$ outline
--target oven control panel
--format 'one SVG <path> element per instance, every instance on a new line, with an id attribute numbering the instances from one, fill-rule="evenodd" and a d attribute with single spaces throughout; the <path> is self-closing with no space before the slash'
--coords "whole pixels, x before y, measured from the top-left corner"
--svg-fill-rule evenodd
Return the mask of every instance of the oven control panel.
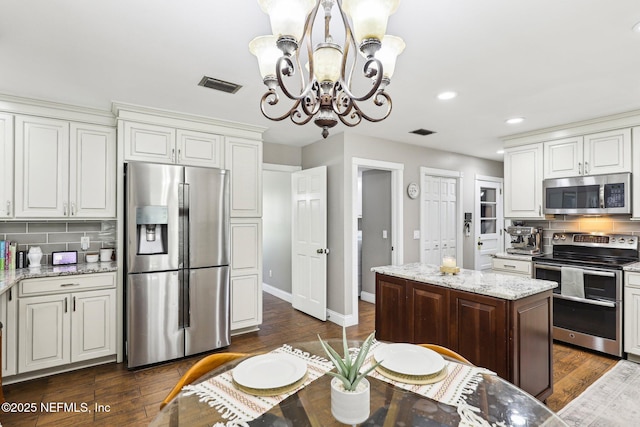
<path id="1" fill-rule="evenodd" d="M 615 248 L 630 248 L 634 249 L 638 247 L 638 237 L 631 235 L 621 235 L 615 234 L 609 235 L 597 233 L 554 233 L 552 237 L 552 244 L 555 245 L 592 246 Z"/>

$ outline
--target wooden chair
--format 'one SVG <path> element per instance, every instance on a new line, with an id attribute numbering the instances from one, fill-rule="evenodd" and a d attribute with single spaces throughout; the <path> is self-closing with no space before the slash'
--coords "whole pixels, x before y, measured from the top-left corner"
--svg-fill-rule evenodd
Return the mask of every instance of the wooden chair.
<path id="1" fill-rule="evenodd" d="M 473 366 L 473 364 L 465 358 L 459 354 L 445 347 L 439 345 L 433 344 L 418 344 L 421 346 L 432 350 L 440 354 L 469 365 Z"/>
<path id="2" fill-rule="evenodd" d="M 197 362 L 191 367 L 187 371 L 180 379 L 160 405 L 161 410 L 178 394 L 184 386 L 192 383 L 197 379 L 201 377 L 205 374 L 230 361 L 248 356 L 248 354 L 240 353 L 216 353 L 207 356 Z"/>

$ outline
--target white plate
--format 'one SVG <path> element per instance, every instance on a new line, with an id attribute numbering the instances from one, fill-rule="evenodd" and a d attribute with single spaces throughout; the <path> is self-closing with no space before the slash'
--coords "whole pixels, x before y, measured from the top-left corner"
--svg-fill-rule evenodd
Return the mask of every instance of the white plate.
<path id="1" fill-rule="evenodd" d="M 269 353 L 262 355 L 255 356 L 241 362 L 233 369 L 232 376 L 234 381 L 241 386 L 256 389 L 268 389 L 282 387 L 292 384 L 299 380 L 306 374 L 307 366 L 305 362 L 299 358 L 288 354 Z"/>
<path id="2" fill-rule="evenodd" d="M 382 361 L 381 366 L 391 371 L 402 374 L 409 375 L 431 375 L 440 372 L 445 366 L 445 361 L 443 357 L 433 350 L 412 344 L 402 343 L 388 344 L 377 349 L 374 354 L 375 361 Z"/>

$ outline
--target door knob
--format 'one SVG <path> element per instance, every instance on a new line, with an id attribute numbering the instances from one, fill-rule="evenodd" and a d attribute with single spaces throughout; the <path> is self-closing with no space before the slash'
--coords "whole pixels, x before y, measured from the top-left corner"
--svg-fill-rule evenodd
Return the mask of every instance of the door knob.
<path id="1" fill-rule="evenodd" d="M 329 253 L 329 249 L 325 248 L 321 248 L 316 250 L 316 252 L 319 254 L 327 254 Z"/>

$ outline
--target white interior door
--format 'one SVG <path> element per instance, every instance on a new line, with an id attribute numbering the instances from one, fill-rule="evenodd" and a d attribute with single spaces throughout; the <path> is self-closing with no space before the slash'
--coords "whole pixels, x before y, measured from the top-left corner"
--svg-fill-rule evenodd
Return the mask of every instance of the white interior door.
<path id="1" fill-rule="evenodd" d="M 495 181 L 486 181 L 476 179 L 476 186 L 475 209 L 475 222 L 474 226 L 475 232 L 475 264 L 474 266 L 476 270 L 489 270 L 492 266 L 492 256 L 501 251 L 503 242 L 502 235 L 503 222 L 502 189 L 502 183 Z"/>
<path id="2" fill-rule="evenodd" d="M 326 282 L 327 236 L 327 211 L 326 207 L 327 191 L 327 176 L 326 165 L 292 173 L 292 304 L 294 308 L 324 321 L 326 317 L 327 286 Z"/>
<path id="3" fill-rule="evenodd" d="M 421 262 L 437 265 L 441 265 L 443 256 L 457 256 L 457 178 L 424 175 L 422 179 L 422 204 L 421 208 L 422 248 Z"/>

